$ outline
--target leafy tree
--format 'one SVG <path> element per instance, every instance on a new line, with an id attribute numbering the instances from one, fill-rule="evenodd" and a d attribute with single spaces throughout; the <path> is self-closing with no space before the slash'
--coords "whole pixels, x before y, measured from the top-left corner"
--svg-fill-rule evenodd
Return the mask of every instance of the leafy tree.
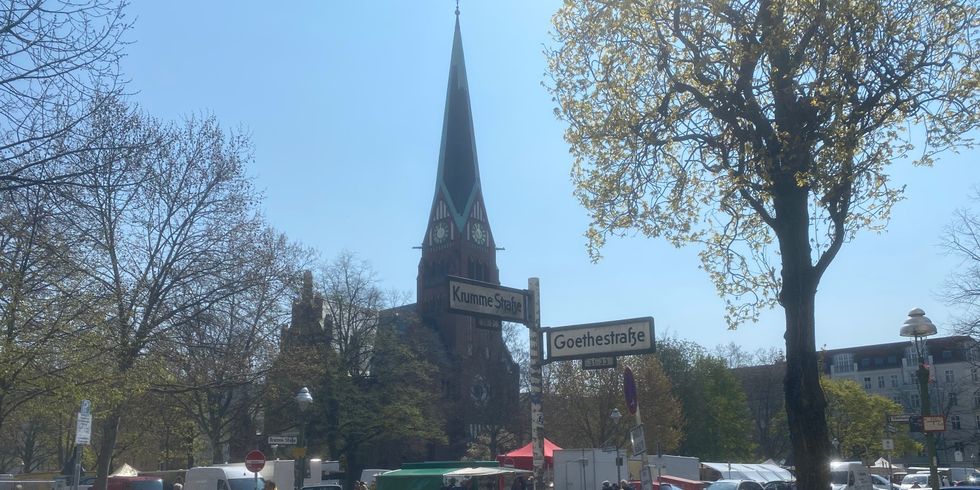
<path id="1" fill-rule="evenodd" d="M 697 455 L 705 459 L 724 460 L 747 459 L 753 450 L 751 442 L 749 413 L 745 394 L 741 384 L 722 359 L 709 355 L 703 347 L 693 342 L 664 338 L 659 340 L 657 356 L 674 387 L 674 392 L 682 405 L 684 414 L 683 439 L 679 447 L 680 454 Z"/>
<path id="2" fill-rule="evenodd" d="M 78 153 L 94 150 L 100 143 L 100 136 L 77 131 L 90 119 L 103 110 L 102 104 L 110 100 L 104 96 L 118 94 L 123 90 L 117 67 L 125 43 L 120 36 L 130 27 L 123 14 L 124 1 L 91 0 L 11 0 L 0 7 L 0 43 L 4 48 L 0 53 L 0 185 L 0 191 L 39 185 L 74 183 L 76 178 L 91 171 L 93 167 L 71 165 L 67 160 Z"/>
<path id="3" fill-rule="evenodd" d="M 894 435 L 886 434 L 886 415 L 903 413 L 903 406 L 883 396 L 870 394 L 863 390 L 857 382 L 849 379 L 833 379 L 825 377 L 821 380 L 828 402 L 827 420 L 831 436 L 837 440 L 841 459 L 850 460 L 860 459 L 870 464 L 879 454 L 883 454 L 880 441 L 887 436 L 894 438 L 897 454 L 908 453 L 921 449 L 920 445 L 910 438 L 907 432 L 901 431 Z"/>
<path id="4" fill-rule="evenodd" d="M 583 370 L 574 360 L 549 364 L 543 402 L 550 438 L 570 447 L 600 447 L 617 445 L 625 448 L 629 429 L 632 425 L 623 394 L 623 377 L 621 369 Z M 634 371 L 641 414 L 649 414 L 644 420 L 647 448 L 656 448 L 658 441 L 665 451 L 674 451 L 682 437 L 682 419 L 680 403 L 673 393 L 673 387 L 658 359 L 652 356 L 630 356 L 619 358 L 623 367 L 629 367 Z M 609 417 L 615 407 L 623 416 L 618 425 Z"/>
<path id="5" fill-rule="evenodd" d="M 968 0 L 805 0 L 634 1 L 569 0 L 554 17 L 556 48 L 549 52 L 552 91 L 558 104 L 557 114 L 570 123 L 565 135 L 575 159 L 573 174 L 578 197 L 591 215 L 589 245 L 594 258 L 607 238 L 637 230 L 649 237 L 663 237 L 677 245 L 700 244 L 702 264 L 727 302 L 730 327 L 756 317 L 760 308 L 782 305 L 786 320 L 786 407 L 800 489 L 827 489 L 830 445 L 815 344 L 815 296 L 820 279 L 845 242 L 862 229 L 882 229 L 902 190 L 888 182 L 887 165 L 906 158 L 916 142 L 922 147 L 918 163 L 930 164 L 937 153 L 970 144 L 964 136 L 978 125 L 980 100 L 977 41 L 980 28 L 976 3 Z"/>

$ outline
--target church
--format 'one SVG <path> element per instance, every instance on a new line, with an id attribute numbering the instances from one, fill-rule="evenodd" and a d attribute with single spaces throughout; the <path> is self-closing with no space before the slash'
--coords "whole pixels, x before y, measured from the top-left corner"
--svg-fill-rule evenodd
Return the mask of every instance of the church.
<path id="1" fill-rule="evenodd" d="M 421 255 L 418 266 L 416 302 L 379 312 L 379 328 L 389 329 L 406 339 L 429 338 L 428 354 L 438 368 L 439 381 L 435 387 L 441 412 L 431 419 L 441 421 L 446 438 L 445 443 L 429 444 L 424 457 L 431 460 L 451 460 L 463 457 L 471 443 L 481 439 L 490 440 L 493 447 L 499 434 L 516 432 L 527 418 L 519 403 L 519 370 L 505 344 L 500 321 L 449 312 L 448 276 L 457 276 L 499 285 L 499 273 L 496 260 L 497 249 L 482 191 L 458 10 L 452 44 L 434 193 L 420 249 Z M 324 299 L 313 291 L 312 276 L 308 273 L 304 276 L 301 296 L 294 302 L 290 327 L 283 329 L 281 347 L 284 358 L 288 349 L 298 346 L 330 346 L 334 339 L 330 322 L 324 319 Z"/>

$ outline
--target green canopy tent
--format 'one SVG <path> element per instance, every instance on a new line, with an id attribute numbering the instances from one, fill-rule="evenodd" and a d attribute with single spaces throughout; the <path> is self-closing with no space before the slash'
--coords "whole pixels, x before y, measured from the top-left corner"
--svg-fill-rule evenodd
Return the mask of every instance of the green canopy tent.
<path id="1" fill-rule="evenodd" d="M 446 490 L 450 489 L 459 490 L 480 490 L 484 488 L 471 484 L 475 480 L 484 480 L 491 479 L 492 487 L 499 490 L 502 485 L 502 478 L 511 477 L 521 474 L 528 474 L 528 471 L 511 468 L 500 468 L 498 461 L 443 461 L 441 462 L 407 463 L 403 465 L 401 469 L 387 472 L 377 477 L 377 490 Z M 470 482 L 466 488 L 462 486 L 464 482 Z"/>

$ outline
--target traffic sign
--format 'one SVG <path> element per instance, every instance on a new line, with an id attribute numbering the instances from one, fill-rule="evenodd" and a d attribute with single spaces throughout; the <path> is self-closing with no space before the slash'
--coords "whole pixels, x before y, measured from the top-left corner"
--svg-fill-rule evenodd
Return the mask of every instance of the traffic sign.
<path id="1" fill-rule="evenodd" d="M 590 370 L 591 369 L 598 369 L 615 368 L 617 365 L 617 357 L 598 357 L 596 358 L 592 358 L 582 359 L 582 369 Z"/>
<path id="2" fill-rule="evenodd" d="M 630 355 L 655 352 L 654 323 L 652 317 L 631 319 L 542 329 L 546 334 L 548 349 L 546 363 L 556 360 L 577 359 L 605 356 Z"/>
<path id="3" fill-rule="evenodd" d="M 260 450 L 252 450 L 246 455 L 245 462 L 246 469 L 251 472 L 256 473 L 260 472 L 264 467 L 266 463 L 265 455 Z"/>
<path id="4" fill-rule="evenodd" d="M 452 276 L 448 276 L 449 308 L 452 312 L 489 317 L 494 319 L 524 323 L 528 322 L 527 311 L 528 295 L 527 291 L 504 287 L 490 283 Z"/>
<path id="5" fill-rule="evenodd" d="M 888 414 L 888 423 L 908 423 L 910 419 L 913 415 L 911 414 Z"/>
<path id="6" fill-rule="evenodd" d="M 75 444 L 80 445 L 85 445 L 90 444 L 92 420 L 92 415 L 79 412 L 77 415 Z"/>
<path id="7" fill-rule="evenodd" d="M 630 432 L 631 441 L 633 448 L 633 457 L 640 456 L 646 452 L 645 441 L 645 436 L 643 426 L 642 424 L 632 428 Z"/>
<path id="8" fill-rule="evenodd" d="M 268 445 L 296 445 L 299 439 L 295 436 L 273 435 L 268 437 Z"/>
<path id="9" fill-rule="evenodd" d="M 894 450 L 894 440 L 890 438 L 885 438 L 881 440 L 882 450 L 886 451 L 890 451 Z"/>
<path id="10" fill-rule="evenodd" d="M 922 418 L 923 432 L 942 432 L 946 430 L 945 425 L 945 417 L 941 415 L 932 415 L 928 416 L 923 416 Z"/>
<path id="11" fill-rule="evenodd" d="M 637 393 L 634 376 L 630 368 L 626 367 L 624 371 L 624 394 L 626 403 L 630 413 L 634 415 L 636 414 L 638 404 L 637 399 Z"/>

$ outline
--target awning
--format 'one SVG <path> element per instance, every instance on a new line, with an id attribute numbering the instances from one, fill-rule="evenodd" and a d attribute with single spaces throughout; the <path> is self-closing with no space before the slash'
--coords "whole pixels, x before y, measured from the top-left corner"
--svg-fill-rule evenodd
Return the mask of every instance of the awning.
<path id="1" fill-rule="evenodd" d="M 525 474 L 532 473 L 532 471 L 512 468 L 475 467 L 473 468 L 461 468 L 444 474 L 444 477 L 452 477 L 461 478 L 483 476 L 489 476 L 507 474 Z"/>

